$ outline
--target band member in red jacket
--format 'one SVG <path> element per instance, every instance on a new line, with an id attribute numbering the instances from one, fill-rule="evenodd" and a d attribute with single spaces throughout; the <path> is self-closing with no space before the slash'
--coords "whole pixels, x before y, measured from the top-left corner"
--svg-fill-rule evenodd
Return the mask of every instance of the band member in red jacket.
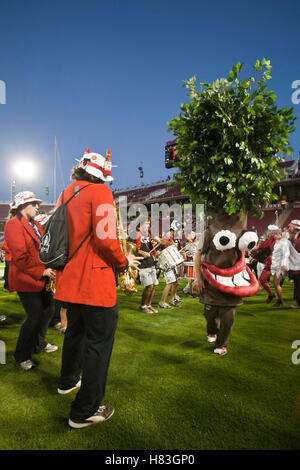
<path id="1" fill-rule="evenodd" d="M 279 227 L 275 225 L 268 225 L 268 231 L 269 237 L 258 246 L 255 251 L 258 253 L 263 253 L 266 249 L 269 253 L 268 256 L 263 262 L 265 266 L 259 278 L 259 281 L 261 285 L 266 291 L 268 293 L 268 297 L 266 303 L 270 304 L 276 296 L 271 290 L 268 280 L 271 275 L 272 254 L 273 252 L 274 246 L 277 240 L 275 235 L 279 232 Z"/>
<path id="2" fill-rule="evenodd" d="M 59 381 L 58 393 L 65 394 L 75 389 L 79 389 L 71 407 L 68 425 L 73 428 L 83 428 L 109 419 L 115 410 L 110 406 L 100 406 L 104 396 L 108 371 L 118 316 L 115 276 L 113 266 L 120 272 L 128 266 L 136 267 L 141 258 L 130 255 L 126 258 L 117 239 L 115 214 L 112 191 L 103 183 L 112 180 L 111 173 L 110 151 L 105 159 L 102 155 L 86 150 L 78 165 L 74 167 L 71 177 L 74 181 L 64 192 L 64 200 L 68 199 L 81 188 L 85 186 L 67 206 L 67 215 L 69 239 L 69 252 L 71 256 L 92 228 L 92 232 L 61 272 L 57 272 L 55 298 L 67 304 L 67 316 L 68 324 L 64 338 L 61 373 Z M 60 205 L 61 195 L 56 205 Z"/>
<path id="3" fill-rule="evenodd" d="M 5 253 L 5 262 L 4 279 L 4 283 L 3 290 L 7 292 L 8 290 L 9 292 L 8 283 L 8 278 L 9 266 L 11 259 L 11 254 L 7 245 L 6 241 L 4 240 L 1 246 L 1 251 L 2 249 Z"/>
<path id="4" fill-rule="evenodd" d="M 29 370 L 35 365 L 32 360 L 32 353 L 41 351 L 50 352 L 56 351 L 57 347 L 46 342 L 45 337 L 50 319 L 51 311 L 47 308 L 51 298 L 45 290 L 46 279 L 55 277 L 55 273 L 51 268 L 45 269 L 44 265 L 40 262 L 38 257 L 40 242 L 43 230 L 40 224 L 33 219 L 37 214 L 41 200 L 36 197 L 34 193 L 26 190 L 17 194 L 11 205 L 12 218 L 6 223 L 4 235 L 11 257 L 8 278 L 9 290 L 17 292 L 26 313 L 26 317 L 20 331 L 14 356 L 16 360 L 24 370 Z"/>
<path id="5" fill-rule="evenodd" d="M 300 309 L 300 220 L 292 220 L 289 225 L 290 243 L 291 244 L 290 249 L 290 268 L 292 271 L 292 275 L 294 283 L 294 298 L 297 304 L 291 305 L 291 309 L 292 308 Z"/>

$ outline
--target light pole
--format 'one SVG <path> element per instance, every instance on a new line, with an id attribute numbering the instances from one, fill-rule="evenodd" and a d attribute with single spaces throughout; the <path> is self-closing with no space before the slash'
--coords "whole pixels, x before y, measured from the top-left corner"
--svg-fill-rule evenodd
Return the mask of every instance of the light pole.
<path id="1" fill-rule="evenodd" d="M 11 182 L 11 203 L 14 199 L 14 198 L 16 191 L 16 183 L 14 177 L 12 177 Z"/>

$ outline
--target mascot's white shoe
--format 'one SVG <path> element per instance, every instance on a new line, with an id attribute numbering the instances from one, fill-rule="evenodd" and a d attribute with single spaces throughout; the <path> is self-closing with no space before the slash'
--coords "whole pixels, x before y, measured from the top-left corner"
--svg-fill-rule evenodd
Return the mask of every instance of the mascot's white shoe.
<path id="1" fill-rule="evenodd" d="M 216 341 L 216 335 L 207 335 L 206 337 L 206 341 L 210 343 L 212 343 Z"/>
<path id="2" fill-rule="evenodd" d="M 223 348 L 216 348 L 214 349 L 214 353 L 221 355 L 223 355 L 227 354 L 227 348 L 225 347 L 221 347 Z"/>

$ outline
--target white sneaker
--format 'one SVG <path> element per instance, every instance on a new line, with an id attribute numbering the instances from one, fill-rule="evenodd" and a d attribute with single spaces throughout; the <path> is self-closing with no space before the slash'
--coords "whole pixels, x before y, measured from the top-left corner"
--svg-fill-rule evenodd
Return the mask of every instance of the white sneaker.
<path id="1" fill-rule="evenodd" d="M 216 348 L 214 349 L 214 353 L 221 355 L 223 355 L 227 354 L 227 348 L 225 347 L 221 347 L 223 348 Z"/>
<path id="2" fill-rule="evenodd" d="M 43 350 L 43 351 L 48 353 L 57 351 L 58 349 L 59 348 L 55 345 L 50 345 L 52 344 L 48 343 Z"/>
<path id="3" fill-rule="evenodd" d="M 78 388 L 80 388 L 81 384 L 81 380 L 79 380 L 75 386 L 69 389 L 59 389 L 58 387 L 57 392 L 62 395 L 67 394 L 74 390 Z"/>
<path id="4" fill-rule="evenodd" d="M 25 370 L 29 370 L 36 366 L 36 365 L 33 361 L 29 360 L 25 360 L 27 361 L 24 361 L 20 363 L 19 364 L 21 368 Z"/>
<path id="5" fill-rule="evenodd" d="M 212 343 L 216 341 L 216 339 L 217 335 L 208 335 L 207 333 L 206 337 L 206 341 L 210 343 Z"/>
<path id="6" fill-rule="evenodd" d="M 69 419 L 68 423 L 70 427 L 77 429 L 84 428 L 93 424 L 95 424 L 106 421 L 107 420 L 114 414 L 114 408 L 110 406 L 100 406 L 97 412 L 95 413 L 90 417 L 84 420 L 73 420 Z"/>

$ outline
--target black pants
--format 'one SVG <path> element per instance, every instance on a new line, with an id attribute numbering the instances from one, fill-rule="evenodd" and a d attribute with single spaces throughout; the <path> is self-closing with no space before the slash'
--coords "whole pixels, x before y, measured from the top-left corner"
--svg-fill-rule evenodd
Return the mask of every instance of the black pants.
<path id="1" fill-rule="evenodd" d="M 209 305 L 205 305 L 204 313 L 207 323 L 207 335 L 217 335 L 215 346 L 215 348 L 227 347 L 227 343 L 234 323 L 235 307 L 217 306 Z"/>
<path id="2" fill-rule="evenodd" d="M 68 304 L 67 316 L 68 320 L 68 326 L 64 338 L 61 373 L 59 381 L 59 388 L 66 389 L 73 387 L 78 381 L 82 371 L 81 387 L 71 405 L 70 416 L 71 419 L 85 419 L 94 414 L 98 409 L 103 399 L 105 392 L 108 370 L 113 346 L 115 330 L 116 330 L 118 318 L 118 304 L 110 308 L 92 306 L 76 304 Z"/>
<path id="3" fill-rule="evenodd" d="M 294 286 L 294 299 L 295 299 L 297 304 L 300 305 L 300 274 L 293 274 Z"/>
<path id="4" fill-rule="evenodd" d="M 40 292 L 18 292 L 19 297 L 26 313 L 26 317 L 21 327 L 14 355 L 16 361 L 20 363 L 27 360 L 32 359 L 32 353 L 41 351 L 47 344 L 45 338 L 47 330 L 51 317 L 52 312 L 49 307 L 51 300 L 51 295 L 43 290 Z"/>
<path id="5" fill-rule="evenodd" d="M 5 261 L 4 278 L 4 284 L 3 288 L 8 290 L 9 289 L 8 280 L 8 276 L 10 261 Z"/>

